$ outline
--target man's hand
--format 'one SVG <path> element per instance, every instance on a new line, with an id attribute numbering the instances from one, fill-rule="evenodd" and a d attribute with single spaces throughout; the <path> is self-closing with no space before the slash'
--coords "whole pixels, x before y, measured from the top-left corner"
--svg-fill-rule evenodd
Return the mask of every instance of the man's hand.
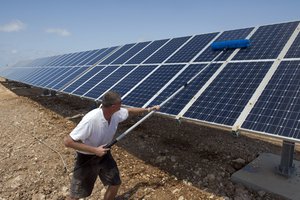
<path id="1" fill-rule="evenodd" d="M 160 108 L 160 106 L 158 105 L 154 105 L 156 106 L 150 107 L 148 108 L 148 112 L 154 111 L 158 111 Z"/>
<path id="2" fill-rule="evenodd" d="M 108 148 L 104 148 L 105 145 L 101 145 L 101 146 L 95 148 L 95 152 L 94 152 L 97 156 L 101 157 L 105 155 L 110 149 Z"/>

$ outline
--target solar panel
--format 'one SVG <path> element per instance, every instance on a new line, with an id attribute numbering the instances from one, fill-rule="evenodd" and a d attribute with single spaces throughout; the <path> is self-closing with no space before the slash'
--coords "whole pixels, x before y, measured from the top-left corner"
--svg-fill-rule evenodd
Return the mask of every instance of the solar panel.
<path id="1" fill-rule="evenodd" d="M 164 46 L 158 51 L 144 62 L 145 63 L 160 63 L 164 61 L 166 59 L 175 51 L 189 39 L 191 37 L 182 37 L 180 38 L 175 38 L 171 40 Z"/>
<path id="2" fill-rule="evenodd" d="M 241 29 L 229 31 L 226 31 L 219 36 L 215 41 L 221 41 L 232 40 L 245 39 L 253 29 L 254 28 L 247 28 L 245 29 Z M 217 56 L 219 52 L 218 51 L 214 51 L 210 48 L 208 48 L 201 54 L 200 54 L 198 58 L 196 58 L 195 62 L 199 62 L 210 61 L 215 57 Z M 225 61 L 232 53 L 235 50 L 228 50 L 220 56 L 217 60 Z"/>
<path id="3" fill-rule="evenodd" d="M 49 85 L 53 85 L 50 83 L 56 83 L 60 80 L 62 79 L 63 75 L 68 74 L 71 69 L 70 67 L 66 67 L 62 68 L 58 68 L 60 69 L 54 72 L 56 73 L 51 74 L 51 78 L 49 78 L 45 80 L 38 85 L 41 87 L 48 87 Z"/>
<path id="4" fill-rule="evenodd" d="M 185 65 L 163 65 L 159 68 L 144 81 L 135 89 L 128 95 L 123 99 L 124 104 L 131 106 L 141 107 L 142 106 L 165 84 Z"/>
<path id="5" fill-rule="evenodd" d="M 189 109 L 184 115 L 185 117 L 192 118 L 204 121 L 212 122 L 220 124 L 229 125 L 233 125 L 237 118 L 244 108 L 269 69 L 272 63 L 273 62 L 260 62 L 258 63 L 253 62 L 249 63 L 229 63 L 221 72 L 205 91 Z"/>
<path id="6" fill-rule="evenodd" d="M 45 70 L 40 73 L 35 79 L 34 77 L 32 81 L 31 79 L 31 84 L 37 86 L 42 82 L 44 82 L 46 80 L 51 78 L 51 75 L 55 73 L 61 69 L 57 67 L 45 67 Z"/>
<path id="7" fill-rule="evenodd" d="M 61 81 L 57 82 L 55 85 L 50 88 L 50 89 L 57 90 L 63 89 L 63 88 L 75 78 L 81 75 L 84 71 L 88 69 L 88 67 L 72 67 L 72 70 L 70 70 L 68 76 L 64 77 Z"/>
<path id="8" fill-rule="evenodd" d="M 96 85 L 102 80 L 116 69 L 119 67 L 117 66 L 105 66 L 107 67 L 103 67 L 103 69 L 93 76 L 86 82 L 74 91 L 72 93 L 80 96 L 84 94 Z"/>
<path id="9" fill-rule="evenodd" d="M 32 73 L 28 74 L 27 77 L 26 76 L 23 80 L 24 83 L 28 84 L 32 84 L 32 82 L 35 78 L 40 77 L 38 76 L 44 72 L 44 71 L 48 69 L 49 68 L 42 67 L 44 68 L 31 68 L 36 70 L 32 71 Z"/>
<path id="10" fill-rule="evenodd" d="M 202 50 L 217 34 L 218 33 L 213 33 L 209 34 L 197 35 L 190 40 L 187 44 L 174 55 L 169 59 L 165 62 L 168 63 L 175 63 L 188 62 Z"/>
<path id="11" fill-rule="evenodd" d="M 141 65 L 136 68 L 128 75 L 117 84 L 111 88 L 111 90 L 118 91 L 119 94 L 124 97 L 131 89 L 138 85 L 140 85 L 138 84 L 158 66 L 156 65 Z M 101 97 L 100 95 L 99 97 Z"/>
<path id="12" fill-rule="evenodd" d="M 161 112 L 174 115 L 177 115 L 199 90 L 216 71 L 219 68 L 220 64 L 213 64 L 204 69 L 206 65 L 202 64 L 193 64 L 188 67 L 172 84 L 151 103 L 151 105 L 155 105 L 158 103 L 160 103 L 173 93 L 180 87 L 188 81 L 196 74 L 202 70 L 203 70 L 196 78 L 195 80 L 191 82 L 189 86 L 178 94 L 172 99 L 163 107 L 161 108 Z"/>
<path id="13" fill-rule="evenodd" d="M 298 35 L 290 48 L 287 53 L 285 57 L 286 58 L 300 58 L 300 35 L 298 32 Z"/>
<path id="14" fill-rule="evenodd" d="M 87 51 L 78 59 L 72 63 L 74 67 L 75 66 L 79 66 L 80 64 L 81 63 L 89 58 L 90 58 L 90 56 L 94 54 L 96 51 L 97 53 L 97 50 L 93 50 L 91 51 Z"/>
<path id="15" fill-rule="evenodd" d="M 168 41 L 166 38 L 165 40 L 161 40 L 155 41 L 153 42 L 140 52 L 128 61 L 126 64 L 139 64 L 141 63 L 151 55 L 155 52 L 161 47 Z"/>
<path id="16" fill-rule="evenodd" d="M 65 68 L 61 68 L 60 71 L 57 72 L 55 76 L 53 76 L 47 80 L 46 81 L 43 85 L 43 87 L 50 89 L 65 78 L 69 76 L 69 75 L 73 73 L 74 69 L 73 67 L 63 67 Z M 77 69 L 79 68 L 74 68 Z"/>
<path id="17" fill-rule="evenodd" d="M 272 77 L 270 81 L 253 108 L 243 124 L 241 128 L 278 135 L 279 135 L 291 138 L 300 139 L 300 69 L 300 61 L 282 61 L 278 68 Z"/>
<path id="18" fill-rule="evenodd" d="M 292 22 L 280 24 L 270 25 L 259 27 L 258 29 L 251 38 L 251 47 L 239 52 L 233 59 L 236 60 L 241 60 L 264 59 L 276 59 L 279 54 L 289 38 L 296 28 L 299 22 Z"/>
<path id="19" fill-rule="evenodd" d="M 89 79 L 99 72 L 105 67 L 102 66 L 96 66 L 92 68 L 79 78 L 76 80 L 63 90 L 63 92 L 70 93 L 71 93 L 75 90 L 81 85 L 87 81 Z"/>
<path id="20" fill-rule="evenodd" d="M 105 78 L 107 79 L 105 79 L 98 83 L 98 84 L 85 94 L 83 95 L 86 97 L 93 98 L 91 99 L 96 99 L 102 94 L 116 83 L 123 77 L 132 70 L 133 70 L 135 66 L 123 66 L 119 68 L 110 75 Z"/>
<path id="21" fill-rule="evenodd" d="M 136 45 L 123 55 L 117 59 L 113 62 L 111 63 L 114 64 L 122 64 L 124 63 L 130 58 L 136 54 L 151 42 L 141 42 L 143 43 L 139 43 Z"/>
<path id="22" fill-rule="evenodd" d="M 110 54 L 115 51 L 118 47 L 110 47 L 112 48 L 108 48 L 102 49 L 99 51 L 84 64 L 86 65 L 93 65 L 100 61 Z"/>
<path id="23" fill-rule="evenodd" d="M 117 51 L 112 54 L 101 62 L 99 63 L 102 65 L 110 64 L 113 61 L 120 56 L 126 52 L 136 44 L 127 44 L 125 45 L 117 50 Z"/>

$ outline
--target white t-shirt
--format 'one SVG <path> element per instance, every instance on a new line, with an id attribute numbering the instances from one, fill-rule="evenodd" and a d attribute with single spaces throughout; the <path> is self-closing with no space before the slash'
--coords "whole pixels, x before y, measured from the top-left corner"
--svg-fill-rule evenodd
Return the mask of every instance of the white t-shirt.
<path id="1" fill-rule="evenodd" d="M 104 118 L 103 112 L 101 108 L 98 108 L 91 111 L 85 115 L 77 126 L 73 130 L 70 134 L 71 138 L 76 141 L 81 140 L 85 144 L 96 147 L 107 144 L 112 141 L 117 129 L 119 123 L 127 119 L 128 117 L 128 109 L 122 108 L 118 111 L 113 114 L 111 118 L 110 123 Z M 80 152 L 85 154 L 89 154 L 91 153 L 85 152 Z"/>

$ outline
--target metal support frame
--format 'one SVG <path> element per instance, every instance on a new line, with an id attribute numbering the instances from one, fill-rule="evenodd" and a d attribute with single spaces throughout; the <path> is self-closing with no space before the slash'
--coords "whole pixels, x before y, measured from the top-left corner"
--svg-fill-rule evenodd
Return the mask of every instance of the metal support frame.
<path id="1" fill-rule="evenodd" d="M 276 172 L 281 175 L 289 178 L 295 175 L 296 170 L 295 166 L 293 162 L 294 155 L 295 143 L 294 142 L 286 141 L 284 139 L 282 147 L 281 160 L 280 165 L 276 167 Z"/>

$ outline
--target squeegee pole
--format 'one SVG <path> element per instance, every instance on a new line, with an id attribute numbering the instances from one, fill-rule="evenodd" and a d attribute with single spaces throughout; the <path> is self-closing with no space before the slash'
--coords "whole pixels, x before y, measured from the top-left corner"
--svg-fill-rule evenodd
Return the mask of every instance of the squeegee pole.
<path id="1" fill-rule="evenodd" d="M 128 129 L 115 139 L 103 147 L 105 148 L 109 148 L 115 144 L 124 137 L 135 128 L 140 124 L 143 122 L 153 114 L 155 113 L 155 111 L 151 111 L 141 119 Z M 203 68 L 203 70 L 201 70 L 195 75 L 186 83 L 182 86 L 170 96 L 158 106 L 162 107 L 165 104 L 180 92 L 190 84 L 201 72 L 216 60 L 224 51 L 223 49 L 215 58 Z"/>

